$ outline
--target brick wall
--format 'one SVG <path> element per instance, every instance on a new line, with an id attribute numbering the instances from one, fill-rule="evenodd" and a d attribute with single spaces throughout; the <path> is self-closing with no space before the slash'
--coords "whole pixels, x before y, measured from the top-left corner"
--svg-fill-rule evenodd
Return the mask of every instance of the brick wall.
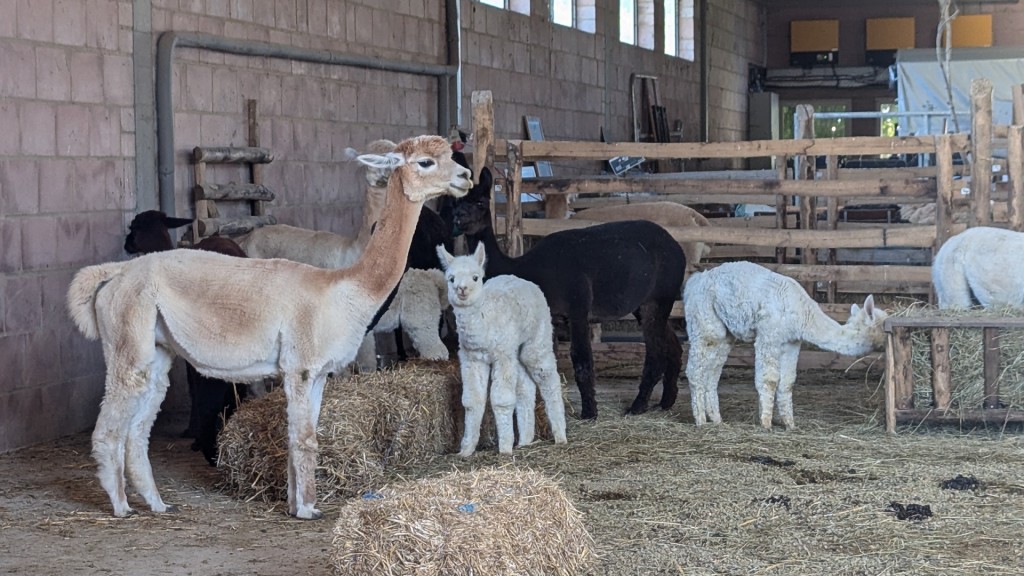
<path id="1" fill-rule="evenodd" d="M 0 0 L 0 365 L 6 368 L 0 381 L 0 452 L 91 427 L 102 395 L 104 367 L 98 343 L 85 341 L 70 323 L 63 305 L 69 278 L 83 265 L 125 258 L 121 248 L 126 227 L 136 211 L 157 205 L 155 189 L 136 189 L 136 182 L 155 181 L 155 174 L 136 174 L 136 147 L 153 135 L 137 130 L 133 78 L 135 40 L 154 42 L 162 31 L 177 30 L 426 64 L 445 64 L 444 3 L 401 0 L 150 0 L 152 36 L 133 28 L 137 7 L 148 0 Z M 265 180 L 280 196 L 271 209 L 281 222 L 349 234 L 358 229 L 363 185 L 354 165 L 343 161 L 345 146 L 359 147 L 379 137 L 398 139 L 435 130 L 437 89 L 432 77 L 241 56 L 182 48 L 175 53 L 173 88 L 176 213 L 191 215 L 189 153 L 194 146 L 243 145 L 246 141 L 245 99 L 258 99 L 261 145 L 274 149 L 277 159 L 265 169 Z M 628 80 L 631 73 L 659 75 L 659 90 L 671 122 L 682 120 L 685 141 L 699 138 L 699 64 L 617 42 L 617 3 L 603 3 L 597 14 L 597 35 L 571 30 L 547 22 L 547 1 L 533 0 L 533 16 L 523 16 L 464 0 L 464 127 L 470 124 L 470 93 L 477 89 L 493 90 L 498 136 L 521 136 L 523 114 L 541 116 L 548 139 L 596 140 L 602 125 L 610 141 L 632 139 Z M 762 61 L 760 10 L 752 0 L 711 0 L 711 139 L 742 139 L 747 61 Z M 219 181 L 242 180 L 241 171 L 218 168 L 209 175 Z M 180 384 L 175 384 L 165 410 L 184 408 Z M 139 166 L 155 162 L 140 155 Z"/>

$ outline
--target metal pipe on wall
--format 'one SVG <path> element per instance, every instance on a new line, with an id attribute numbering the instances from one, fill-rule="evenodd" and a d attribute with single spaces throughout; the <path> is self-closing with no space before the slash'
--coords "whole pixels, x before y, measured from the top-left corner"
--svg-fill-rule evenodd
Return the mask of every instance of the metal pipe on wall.
<path id="1" fill-rule="evenodd" d="M 448 103 L 446 112 L 451 115 L 449 125 L 444 129 L 449 130 L 452 126 L 461 126 L 462 122 L 462 59 L 461 48 L 462 44 L 461 31 L 461 0 L 446 0 L 446 31 L 447 63 L 457 68 L 455 74 L 449 78 L 449 88 L 447 93 L 453 96 L 454 102 Z M 445 131 L 442 135 L 448 135 Z"/>
<path id="2" fill-rule="evenodd" d="M 315 50 L 261 42 L 225 38 L 203 34 L 169 31 L 161 34 L 157 44 L 156 71 L 157 166 L 160 209 L 170 216 L 175 216 L 174 176 L 173 75 L 174 51 L 176 47 L 194 48 L 246 56 L 278 58 L 299 61 L 421 75 L 434 76 L 438 81 L 438 134 L 447 135 L 451 98 L 452 100 L 450 78 L 458 73 L 458 68 L 451 65 L 437 65 L 385 60 L 324 50 Z M 460 100 L 461 95 L 453 95 Z"/>
<path id="3" fill-rule="evenodd" d="M 708 36 L 709 27 L 708 20 L 708 4 L 710 0 L 699 0 L 699 33 L 700 55 L 701 60 L 700 67 L 700 133 L 702 142 L 710 142 L 710 90 L 709 86 L 710 66 L 711 59 L 708 53 L 710 43 Z"/>

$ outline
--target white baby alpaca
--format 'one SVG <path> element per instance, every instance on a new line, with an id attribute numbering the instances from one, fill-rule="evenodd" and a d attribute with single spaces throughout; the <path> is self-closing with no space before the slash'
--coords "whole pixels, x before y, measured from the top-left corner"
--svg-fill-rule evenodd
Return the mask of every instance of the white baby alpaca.
<path id="1" fill-rule="evenodd" d="M 491 382 L 490 400 L 497 427 L 499 452 L 509 454 L 513 445 L 513 410 L 519 430 L 519 446 L 530 444 L 534 437 L 535 388 L 539 387 L 556 444 L 566 442 L 564 403 L 554 354 L 550 311 L 540 287 L 530 282 L 510 275 L 497 276 L 484 283 L 485 251 L 481 242 L 473 256 L 454 257 L 441 246 L 436 249 L 445 271 L 449 299 L 457 321 L 459 340 L 459 355 L 463 385 L 462 403 L 465 409 L 465 423 L 460 455 L 466 457 L 473 455 L 479 440 L 480 429 L 487 398 L 488 378 Z"/>
<path id="2" fill-rule="evenodd" d="M 761 426 L 771 430 L 773 410 L 775 405 L 786 429 L 794 428 L 792 393 L 801 343 L 805 341 L 827 350 L 847 355 L 860 355 L 884 346 L 883 322 L 887 314 L 874 306 L 872 295 L 866 298 L 863 309 L 854 304 L 848 321 L 844 326 L 828 317 L 795 280 L 750 262 L 732 262 L 692 276 L 685 286 L 683 296 L 690 349 L 686 372 L 690 386 L 693 415 L 697 425 L 704 424 L 706 418 L 715 423 L 721 422 L 717 389 L 722 370 L 734 341 L 754 342 L 755 358 L 755 383 L 759 396 Z"/>

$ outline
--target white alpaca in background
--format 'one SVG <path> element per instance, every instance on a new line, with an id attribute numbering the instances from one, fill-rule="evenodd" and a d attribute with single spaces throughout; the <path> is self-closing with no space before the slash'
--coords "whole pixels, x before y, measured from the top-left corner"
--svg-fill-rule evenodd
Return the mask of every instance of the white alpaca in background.
<path id="1" fill-rule="evenodd" d="M 533 442 L 536 390 L 539 386 L 555 442 L 566 443 L 564 403 L 554 353 L 550 310 L 543 294 L 537 284 L 509 275 L 497 276 L 484 283 L 485 250 L 481 242 L 472 256 L 453 257 L 440 245 L 437 249 L 448 284 L 448 297 L 456 317 L 459 339 L 459 355 L 463 385 L 462 401 L 465 408 L 465 423 L 460 455 L 466 457 L 473 455 L 477 445 L 490 382 L 490 400 L 496 423 L 500 453 L 511 454 L 513 443 L 513 409 L 519 431 L 519 447 Z"/>
<path id="2" fill-rule="evenodd" d="M 775 406 L 787 430 L 794 428 L 792 393 L 801 343 L 805 341 L 827 350 L 847 355 L 860 355 L 884 346 L 883 322 L 887 314 L 874 306 L 873 297 L 869 295 L 861 308 L 854 304 L 848 321 L 844 326 L 828 317 L 795 280 L 750 262 L 731 262 L 705 272 L 693 274 L 685 286 L 683 296 L 690 347 L 686 373 L 690 386 L 693 415 L 697 425 L 721 422 L 717 389 L 722 370 L 734 341 L 754 342 L 755 358 L 755 385 L 759 395 L 760 426 L 771 430 L 773 410 Z"/>
<path id="3" fill-rule="evenodd" d="M 976 302 L 986 308 L 1006 306 L 1024 306 L 1024 273 L 1020 268 L 1020 260 L 1024 250 L 1024 233 L 989 227 L 974 227 L 954 236 L 946 241 L 935 256 L 932 267 L 932 275 L 939 308 L 969 308 Z"/>

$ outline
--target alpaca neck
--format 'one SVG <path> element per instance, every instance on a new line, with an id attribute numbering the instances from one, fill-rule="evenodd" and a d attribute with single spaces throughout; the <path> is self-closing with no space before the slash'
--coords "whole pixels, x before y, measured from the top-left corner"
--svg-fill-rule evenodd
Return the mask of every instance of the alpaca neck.
<path id="1" fill-rule="evenodd" d="M 364 246 L 368 243 L 374 229 L 374 225 L 381 217 L 386 202 L 387 194 L 387 188 L 369 187 L 364 203 L 362 219 L 362 223 L 357 236 L 357 245 Z"/>
<path id="2" fill-rule="evenodd" d="M 804 329 L 803 340 L 823 349 L 846 355 L 855 356 L 867 353 L 871 350 L 871 343 L 866 338 L 864 334 L 848 325 L 840 324 L 822 312 L 815 303 L 811 309 L 811 316 Z"/>
<path id="3" fill-rule="evenodd" d="M 423 202 L 410 200 L 404 193 L 403 168 L 399 168 L 389 180 L 384 207 L 379 219 L 362 255 L 355 265 L 348 270 L 361 286 L 365 294 L 378 303 L 383 302 L 400 280 L 405 270 L 408 253 Z"/>
<path id="4" fill-rule="evenodd" d="M 513 274 L 516 266 L 516 260 L 506 255 L 500 247 L 491 224 L 491 218 L 489 214 L 485 217 L 487 223 L 480 232 L 475 235 L 468 236 L 471 246 L 469 246 L 470 252 L 475 248 L 476 244 L 482 242 L 485 248 L 487 263 L 485 270 L 485 279 L 507 274 Z"/>

